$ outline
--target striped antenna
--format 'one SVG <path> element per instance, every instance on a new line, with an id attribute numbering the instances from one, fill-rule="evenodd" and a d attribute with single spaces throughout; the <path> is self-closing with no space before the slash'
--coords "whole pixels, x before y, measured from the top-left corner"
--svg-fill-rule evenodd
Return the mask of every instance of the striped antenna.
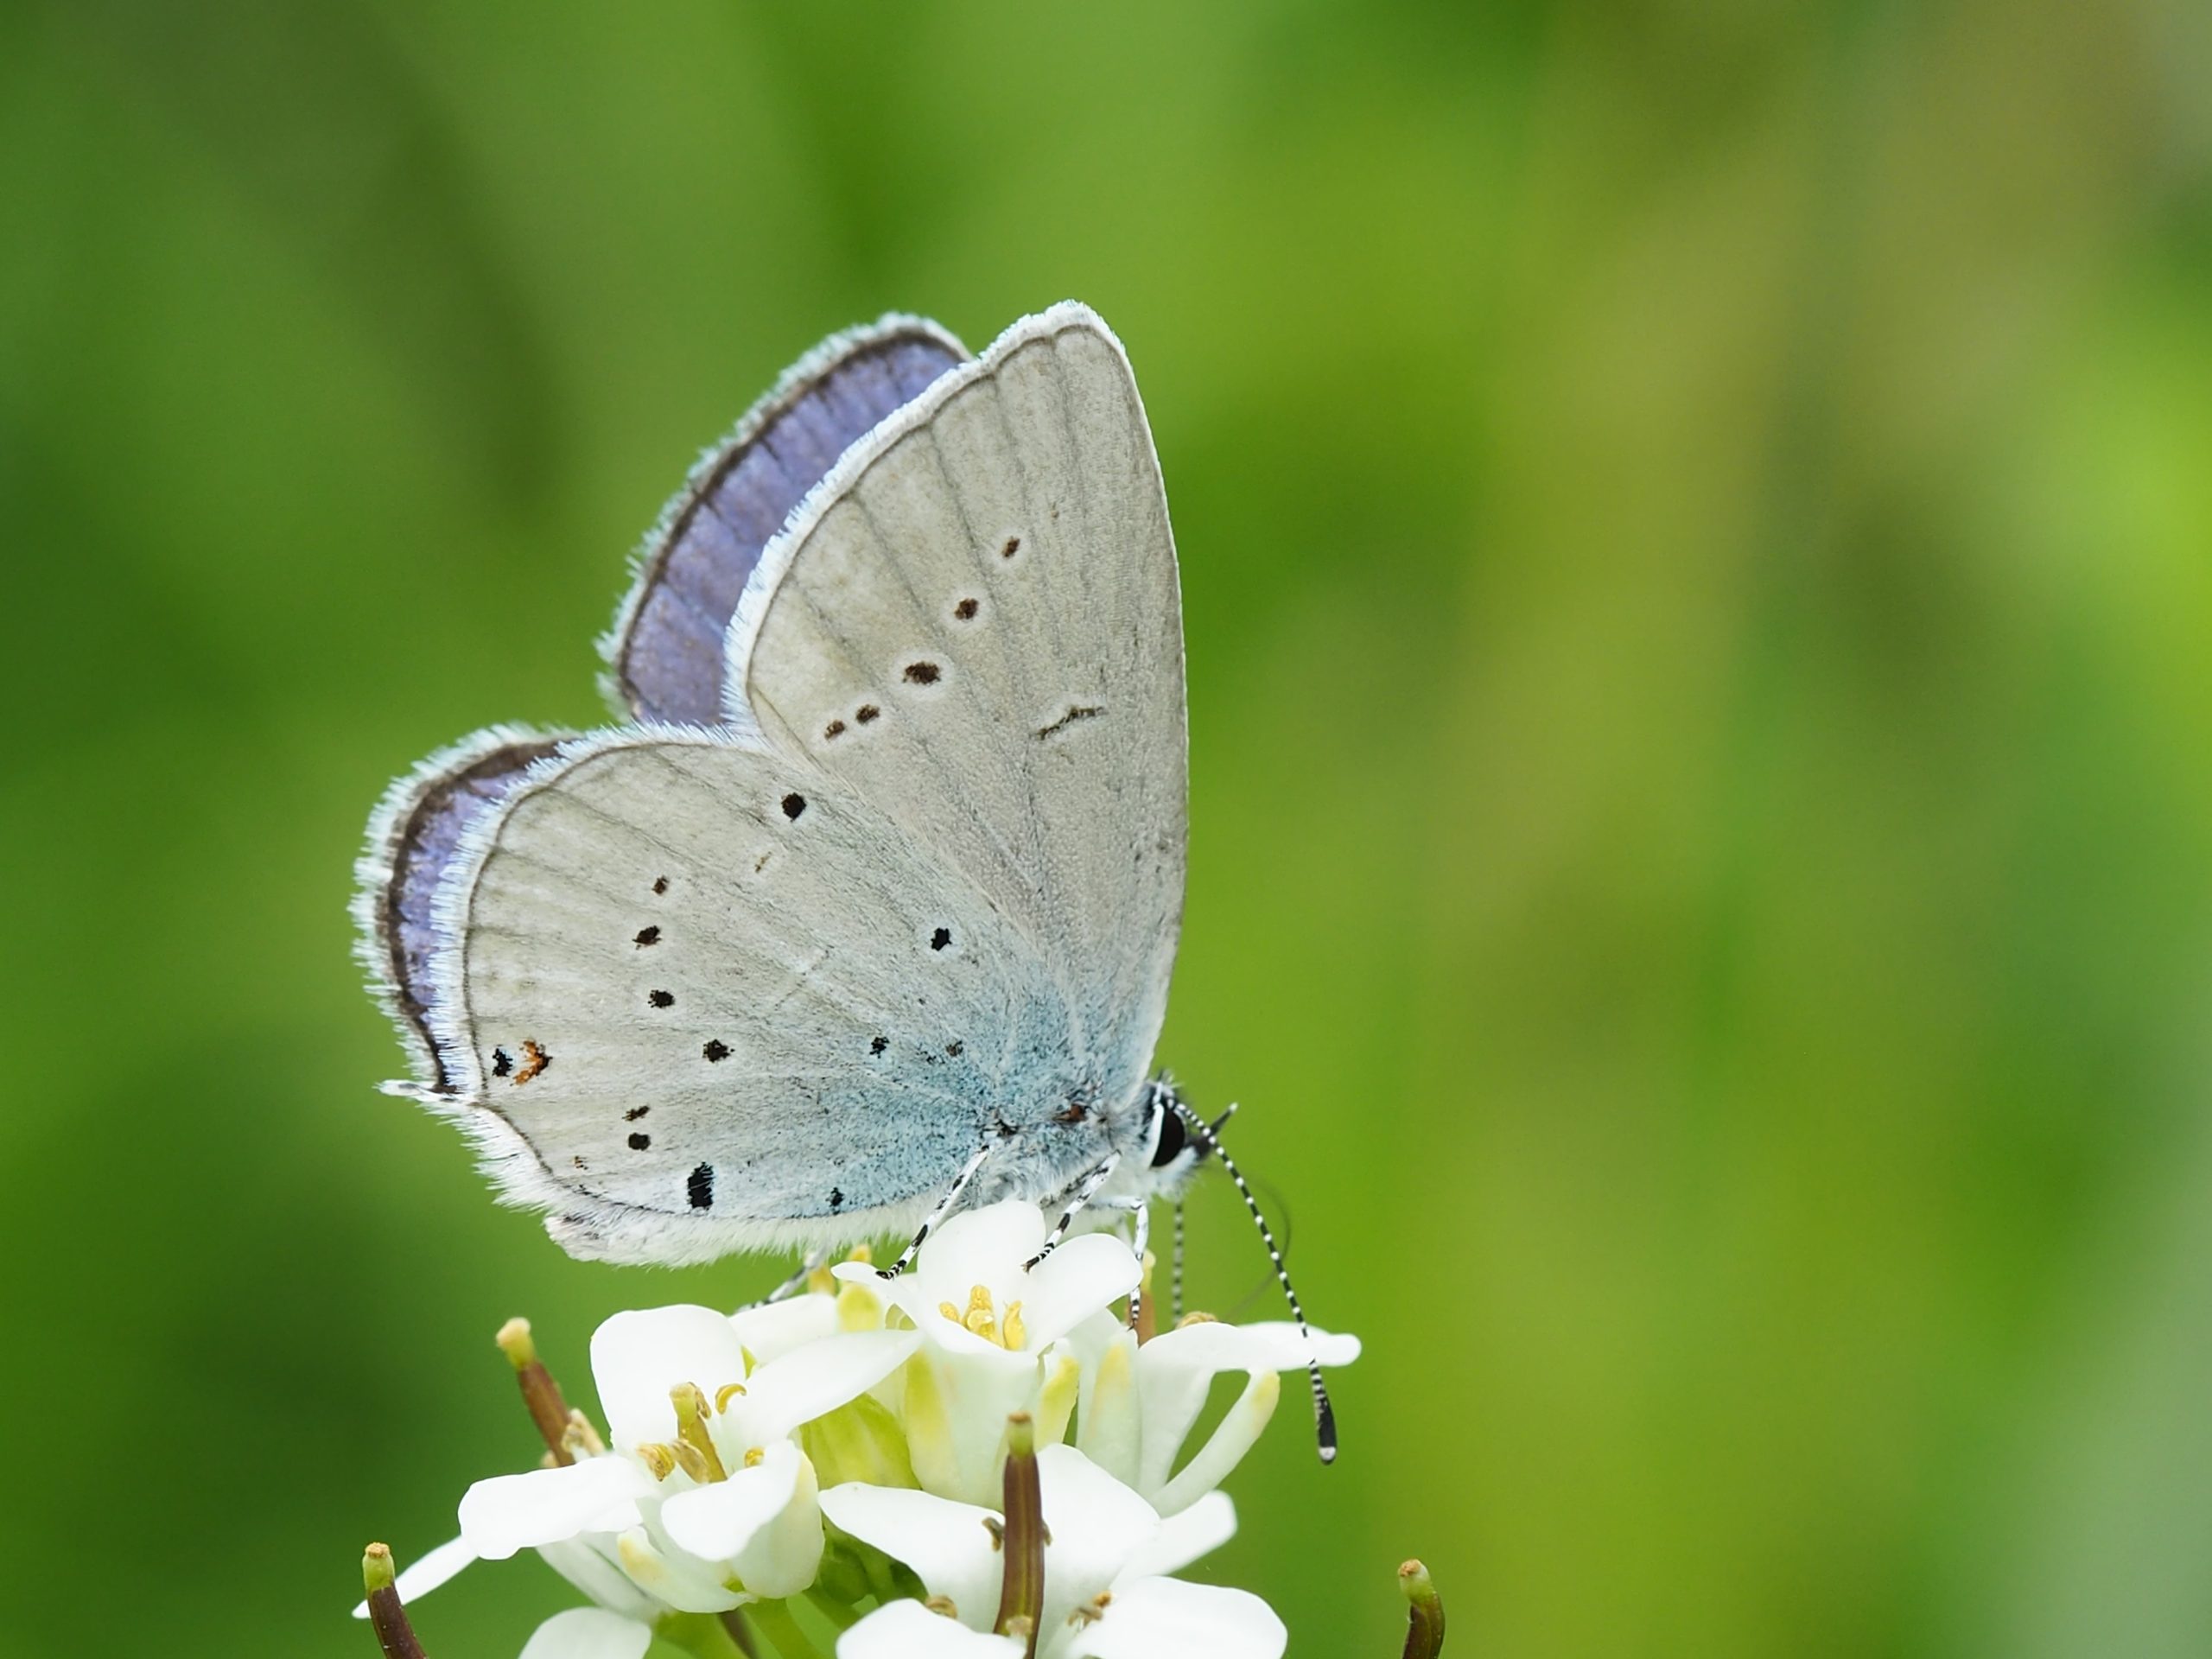
<path id="1" fill-rule="evenodd" d="M 1249 1186 L 1218 1138 L 1218 1131 L 1237 1108 L 1233 1104 L 1211 1125 L 1205 1124 L 1170 1088 L 1156 1085 L 1157 1096 L 1180 1116 L 1196 1138 L 1215 1155 L 1232 1179 L 1262 1236 L 1294 1319 L 1308 1350 L 1306 1366 L 1316 1418 L 1319 1453 L 1324 1465 L 1334 1462 L 1338 1446 L 1333 1410 L 1313 1349 L 1313 1337 L 1274 1236 Z"/>

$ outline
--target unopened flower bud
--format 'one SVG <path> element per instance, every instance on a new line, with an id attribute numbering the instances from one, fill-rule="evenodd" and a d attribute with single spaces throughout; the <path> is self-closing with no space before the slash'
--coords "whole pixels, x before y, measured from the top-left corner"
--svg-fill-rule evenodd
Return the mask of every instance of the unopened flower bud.
<path id="1" fill-rule="evenodd" d="M 424 1659 L 423 1650 L 414 1634 L 396 1588 L 396 1573 L 389 1548 L 380 1541 L 368 1545 L 363 1558 L 363 1575 L 370 1620 L 386 1659 Z"/>
<path id="2" fill-rule="evenodd" d="M 1403 1659 L 1434 1659 L 1442 1648 L 1445 1631 L 1445 1616 L 1441 1600 L 1423 1563 L 1416 1559 L 1405 1561 L 1399 1570 L 1400 1586 L 1409 1604 L 1408 1635 L 1403 1650 Z"/>
<path id="3" fill-rule="evenodd" d="M 495 1343 L 514 1368 L 524 1401 L 556 1464 L 564 1465 L 575 1461 L 568 1442 L 571 1415 L 556 1382 L 538 1357 L 528 1319 L 518 1318 L 508 1320 L 495 1335 Z"/>

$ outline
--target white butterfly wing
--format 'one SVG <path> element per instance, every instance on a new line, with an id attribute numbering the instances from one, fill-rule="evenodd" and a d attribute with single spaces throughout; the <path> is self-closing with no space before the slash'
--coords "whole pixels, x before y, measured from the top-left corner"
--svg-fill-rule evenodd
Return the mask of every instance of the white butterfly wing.
<path id="1" fill-rule="evenodd" d="M 454 891 L 459 948 L 442 963 L 440 1047 L 474 1065 L 467 1092 L 498 1115 L 489 1141 L 510 1195 L 556 1211 L 555 1232 L 579 1253 L 626 1260 L 695 1261 L 789 1238 L 862 1236 L 906 1221 L 989 1135 L 1039 1129 L 1001 1119 L 997 1106 L 1007 1076 L 1033 1074 L 1036 1039 L 1068 1021 L 1053 982 L 1013 923 L 861 796 L 804 760 L 740 735 L 630 731 L 573 744 L 509 796 Z"/>
<path id="2" fill-rule="evenodd" d="M 744 702 L 735 711 L 853 785 L 991 896 L 1030 939 L 1064 988 L 1074 1020 L 1067 1039 L 1106 1113 L 1121 1113 L 1141 1080 L 1163 1020 L 1185 880 L 1186 762 L 1182 645 L 1175 557 L 1158 466 L 1135 383 L 1117 340 L 1087 308 L 1067 303 L 1014 326 L 979 360 L 952 372 L 848 453 L 762 560 L 731 629 L 732 674 Z"/>

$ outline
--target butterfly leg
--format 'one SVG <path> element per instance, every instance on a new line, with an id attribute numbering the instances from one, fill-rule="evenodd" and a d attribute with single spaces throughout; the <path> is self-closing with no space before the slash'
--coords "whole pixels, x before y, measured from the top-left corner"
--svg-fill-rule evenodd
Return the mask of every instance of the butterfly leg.
<path id="1" fill-rule="evenodd" d="M 994 1148 L 988 1144 L 977 1151 L 965 1165 L 947 1192 L 925 1218 L 907 1247 L 890 1267 L 878 1270 L 879 1279 L 890 1280 L 900 1276 L 912 1262 L 931 1232 L 955 1210 L 966 1188 Z"/>
<path id="2" fill-rule="evenodd" d="M 1141 1271 L 1148 1250 L 1150 1208 L 1148 1203 L 1140 1196 L 1109 1201 L 1114 1208 L 1126 1208 L 1134 1212 L 1132 1248 L 1140 1263 L 1141 1275 L 1138 1286 L 1131 1291 L 1128 1300 L 1128 1319 L 1132 1329 L 1139 1329 L 1143 1306 L 1143 1283 Z"/>
<path id="3" fill-rule="evenodd" d="M 1078 1178 L 1071 1188 L 1068 1205 L 1040 1248 L 1024 1265 L 1025 1271 L 1033 1268 L 1058 1247 L 1075 1217 L 1083 1211 L 1117 1167 L 1122 1154 L 1114 1154 Z"/>
<path id="4" fill-rule="evenodd" d="M 810 1253 L 793 1274 L 763 1297 L 737 1308 L 736 1313 L 746 1313 L 786 1300 L 805 1287 L 811 1275 L 826 1262 L 830 1253 L 826 1247 Z"/>

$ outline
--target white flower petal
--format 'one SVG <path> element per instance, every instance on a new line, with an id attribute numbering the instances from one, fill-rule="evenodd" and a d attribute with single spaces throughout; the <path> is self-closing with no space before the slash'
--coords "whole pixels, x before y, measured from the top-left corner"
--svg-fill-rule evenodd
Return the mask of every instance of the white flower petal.
<path id="1" fill-rule="evenodd" d="M 1203 1409 L 1213 1376 L 1223 1371 L 1272 1372 L 1303 1369 L 1308 1352 L 1319 1353 L 1325 1363 L 1349 1363 L 1360 1351 L 1357 1338 L 1315 1331 L 1310 1344 L 1293 1323 L 1277 1322 L 1243 1326 L 1207 1320 L 1162 1333 L 1139 1350 L 1135 1370 L 1142 1425 L 1137 1486 L 1148 1494 L 1165 1490 L 1182 1444 Z M 1236 1461 L 1232 1458 L 1207 1484 L 1185 1484 L 1185 1490 L 1193 1497 L 1224 1476 Z"/>
<path id="2" fill-rule="evenodd" d="M 916 1600 L 898 1600 L 883 1606 L 846 1630 L 836 1642 L 836 1659 L 1019 1659 L 1024 1646 L 1010 1638 L 970 1630 L 959 1622 L 931 1611 Z"/>
<path id="3" fill-rule="evenodd" d="M 836 1332 L 838 1328 L 836 1295 L 802 1293 L 777 1302 L 742 1310 L 729 1319 L 741 1344 L 760 1363 L 767 1363 L 804 1344 Z"/>
<path id="4" fill-rule="evenodd" d="M 397 1573 L 394 1586 L 404 1605 L 410 1605 L 445 1583 L 480 1557 L 465 1539 L 456 1538 L 433 1548 Z M 353 1617 L 365 1619 L 369 1614 L 365 1599 L 356 1605 Z"/>
<path id="5" fill-rule="evenodd" d="M 1261 1599 L 1240 1590 L 1185 1583 L 1167 1577 L 1135 1580 L 1116 1588 L 1103 1616 L 1052 1645 L 1052 1659 L 1279 1659 L 1287 1646 L 1287 1630 L 1281 1621 Z"/>
<path id="6" fill-rule="evenodd" d="M 1023 1300 L 1028 1285 L 1021 1266 L 1044 1245 L 1046 1226 L 1036 1205 L 1011 1198 L 981 1209 L 958 1213 L 937 1230 L 912 1270 L 895 1280 L 883 1281 L 866 1264 L 845 1262 L 832 1269 L 840 1280 L 867 1284 L 906 1313 L 930 1341 L 962 1352 L 975 1352 L 995 1346 L 940 1312 L 944 1304 L 964 1314 L 973 1289 L 981 1286 L 1001 1311 L 1009 1301 Z"/>
<path id="7" fill-rule="evenodd" d="M 659 1524 L 679 1548 L 705 1561 L 723 1561 L 737 1554 L 791 1500 L 798 1481 L 801 1454 L 789 1440 L 779 1440 L 769 1446 L 759 1465 L 734 1470 L 727 1479 L 674 1495 L 662 1505 Z"/>
<path id="8" fill-rule="evenodd" d="M 1281 1389 L 1278 1373 L 1264 1370 L 1250 1373 L 1246 1387 L 1205 1444 L 1171 1479 L 1152 1494 L 1153 1501 L 1164 1516 L 1187 1508 L 1224 1480 L 1259 1438 L 1276 1408 Z"/>
<path id="9" fill-rule="evenodd" d="M 912 1567 L 931 1594 L 950 1597 L 964 1624 L 984 1629 L 997 1612 L 1001 1580 L 1001 1560 L 984 1520 L 997 1520 L 995 1512 L 916 1491 L 847 1483 L 820 1494 L 821 1510 L 837 1527 Z"/>
<path id="10" fill-rule="evenodd" d="M 1238 1325 L 1216 1320 L 1204 1320 L 1161 1333 L 1144 1348 L 1149 1363 L 1194 1366 L 1213 1373 L 1235 1370 L 1303 1370 L 1311 1353 L 1325 1368 L 1348 1364 L 1358 1358 L 1363 1345 L 1356 1336 L 1310 1327 L 1311 1344 L 1293 1321 L 1272 1321 Z"/>
<path id="11" fill-rule="evenodd" d="M 1113 1586 L 1129 1558 L 1152 1542 L 1161 1527 L 1157 1513 L 1139 1495 L 1102 1470 L 1073 1447 L 1057 1446 L 1041 1448 L 1038 1454 L 1044 1518 L 1050 1538 L 1041 1630 L 1055 1630 L 1073 1610 Z"/>
<path id="12" fill-rule="evenodd" d="M 612 1557 L 621 1576 L 666 1607 L 691 1613 L 715 1613 L 737 1606 L 747 1599 L 729 1588 L 715 1567 L 701 1561 L 670 1543 L 665 1548 L 646 1525 L 629 1528 L 612 1541 Z"/>
<path id="13" fill-rule="evenodd" d="M 958 1355 L 942 1346 L 923 1347 L 906 1368 L 901 1416 L 914 1475 L 925 1491 L 954 1500 L 991 1506 L 1002 1497 L 1001 1456 L 1007 1416 L 1015 1410 L 1036 1410 L 1040 1382 L 1039 1358 L 980 1343 L 980 1352 Z"/>
<path id="14" fill-rule="evenodd" d="M 538 1555 L 560 1576 L 598 1606 L 651 1624 L 665 1611 L 673 1599 L 652 1594 L 617 1563 L 622 1538 L 644 1535 L 642 1528 L 632 1528 L 620 1535 L 601 1535 L 558 1541 L 538 1547 Z"/>
<path id="15" fill-rule="evenodd" d="M 643 1469 L 625 1457 L 610 1454 L 564 1466 L 476 1482 L 464 1496 L 458 1510 L 462 1540 L 485 1560 L 505 1560 L 520 1548 L 549 1544 L 588 1531 L 611 1531 L 638 1523 L 635 1500 L 652 1492 L 654 1484 Z"/>
<path id="16" fill-rule="evenodd" d="M 642 1659 L 653 1638 L 651 1627 L 600 1608 L 576 1608 L 556 1614 L 540 1624 L 522 1649 L 521 1659 Z"/>
<path id="17" fill-rule="evenodd" d="M 1084 1319 L 1133 1290 L 1141 1280 L 1141 1267 L 1127 1243 L 1109 1233 L 1094 1233 L 1067 1240 L 1029 1274 L 1020 1295 L 1028 1350 L 1037 1352 Z"/>
<path id="18" fill-rule="evenodd" d="M 1046 1236 L 1045 1222 L 1037 1205 L 1020 1199 L 1008 1199 L 982 1208 L 958 1213 L 937 1230 L 917 1264 L 919 1277 L 938 1300 L 948 1300 L 964 1308 L 969 1287 L 981 1283 L 997 1291 L 1020 1277 L 1022 1265 L 1042 1248 Z"/>
<path id="19" fill-rule="evenodd" d="M 1140 1477 L 1142 1421 L 1135 1384 L 1138 1344 L 1134 1332 L 1109 1316 L 1099 1315 L 1081 1322 L 1069 1336 L 1083 1363 L 1077 1418 L 1078 1447 L 1093 1461 L 1126 1484 L 1135 1484 Z"/>
<path id="20" fill-rule="evenodd" d="M 1121 1580 L 1172 1574 L 1225 1543 L 1236 1532 L 1236 1520 L 1234 1505 L 1226 1494 L 1217 1491 L 1206 1493 L 1181 1512 L 1163 1516 L 1160 1529 L 1148 1542 L 1137 1548 L 1128 1558 L 1116 1579 Z"/>
<path id="21" fill-rule="evenodd" d="M 785 1438 L 803 1423 L 834 1409 L 870 1388 L 898 1366 L 922 1341 L 917 1332 L 857 1332 L 827 1337 L 798 1349 L 757 1370 L 746 1385 L 747 1393 L 732 1399 L 728 1412 L 734 1432 L 750 1448 Z"/>
<path id="22" fill-rule="evenodd" d="M 668 1442 L 676 1437 L 676 1425 L 670 1390 L 684 1382 L 696 1383 L 711 1401 L 727 1383 L 745 1380 L 743 1346 L 728 1317 L 705 1307 L 679 1305 L 613 1315 L 594 1332 L 591 1346 L 591 1366 L 614 1444 L 627 1450 L 649 1442 Z"/>
<path id="23" fill-rule="evenodd" d="M 816 1474 L 811 1462 L 803 1455 L 798 1459 L 798 1479 L 791 1499 L 733 1559 L 736 1579 L 753 1595 L 762 1599 L 784 1599 L 800 1594 L 813 1586 L 820 1571 L 825 1541 Z"/>

